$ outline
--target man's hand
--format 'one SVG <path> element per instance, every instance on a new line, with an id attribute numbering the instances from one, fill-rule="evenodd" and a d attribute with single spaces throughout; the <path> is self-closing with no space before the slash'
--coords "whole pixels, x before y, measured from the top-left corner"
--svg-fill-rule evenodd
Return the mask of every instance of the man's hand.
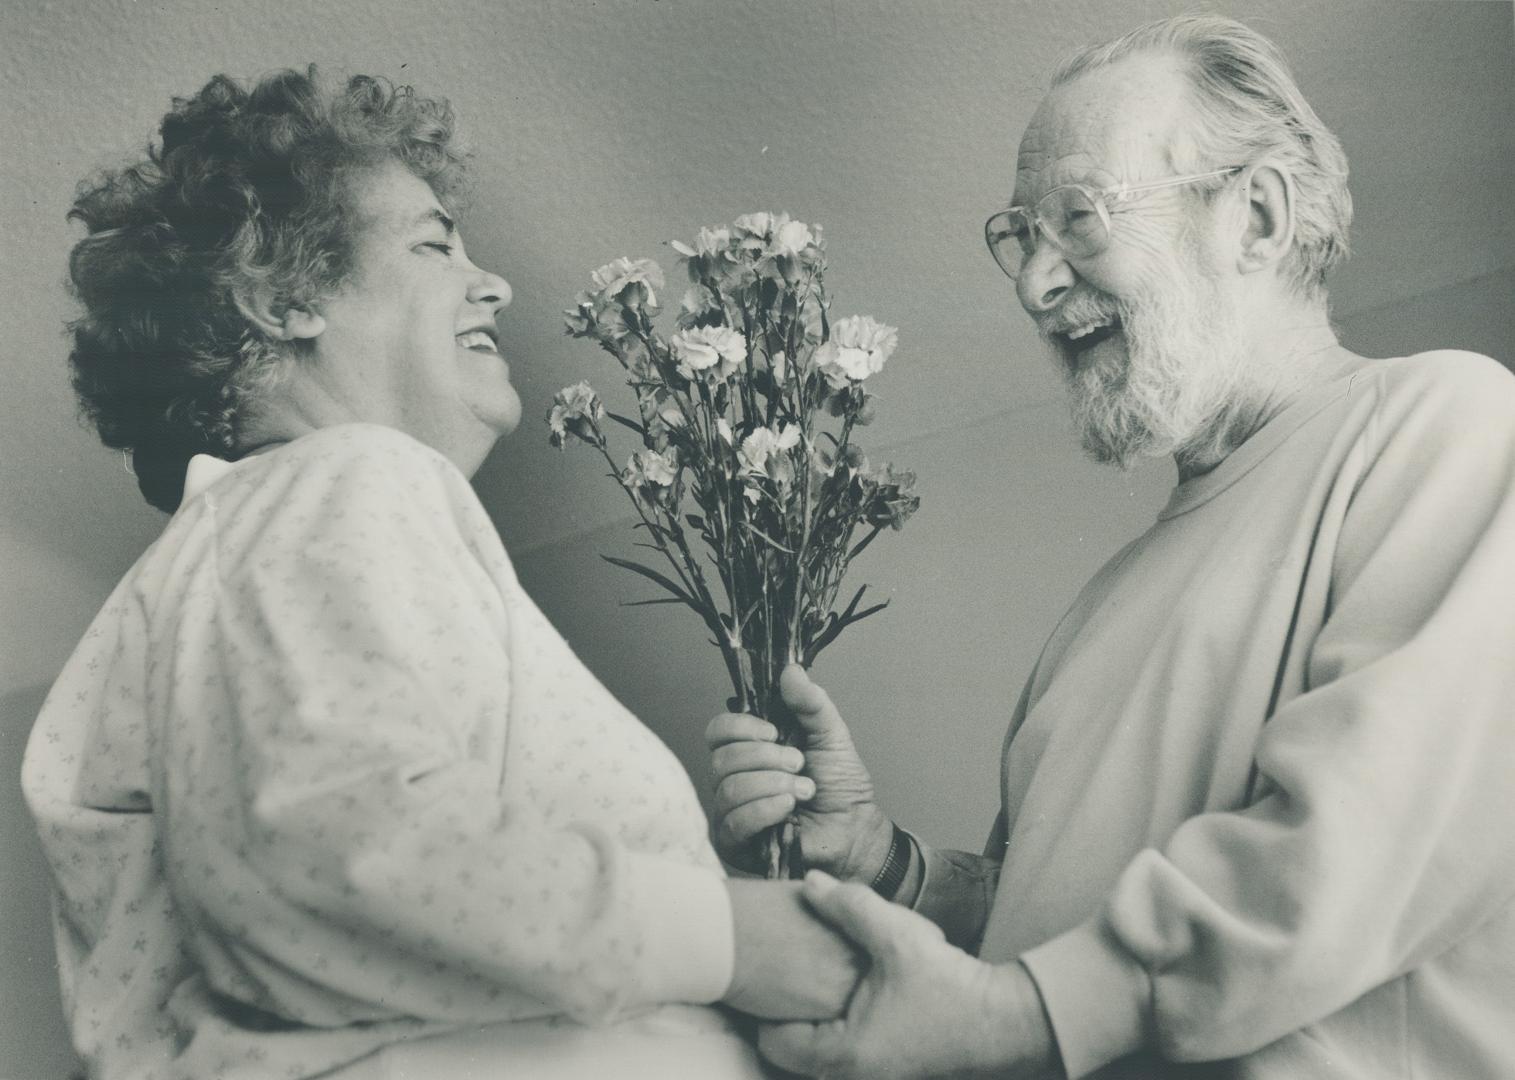
<path id="1" fill-rule="evenodd" d="M 846 726 L 826 692 L 811 681 L 802 666 L 793 663 L 781 674 L 780 694 L 804 733 L 803 748 L 779 746 L 774 725 L 746 714 L 728 713 L 715 717 L 706 730 L 716 780 L 713 835 L 716 847 L 729 864 L 751 870 L 759 867 L 752 842 L 764 829 L 781 823 L 798 808 L 799 834 L 804 863 L 845 879 L 870 882 L 885 862 L 892 837 L 892 825 L 875 803 L 872 781 L 856 750 Z"/>
<path id="2" fill-rule="evenodd" d="M 763 1018 L 789 1020 L 829 1019 L 840 1015 L 860 976 L 859 955 L 842 936 L 818 919 L 801 897 L 801 883 L 729 880 L 727 886 L 732 906 L 735 931 L 735 963 L 732 983 L 723 1000 L 734 1008 Z"/>
<path id="3" fill-rule="evenodd" d="M 827 1022 L 764 1025 L 758 1044 L 763 1055 L 781 1068 L 831 1080 L 923 1080 L 930 1077 L 1008 1077 L 1025 1079 L 1061 1076 L 1055 1044 L 1034 983 L 1019 964 L 988 965 L 947 944 L 937 926 L 908 910 L 886 902 L 861 885 L 839 883 L 814 871 L 806 878 L 804 895 L 817 912 L 848 935 L 871 957 L 872 965 L 851 1000 L 845 1017 Z"/>

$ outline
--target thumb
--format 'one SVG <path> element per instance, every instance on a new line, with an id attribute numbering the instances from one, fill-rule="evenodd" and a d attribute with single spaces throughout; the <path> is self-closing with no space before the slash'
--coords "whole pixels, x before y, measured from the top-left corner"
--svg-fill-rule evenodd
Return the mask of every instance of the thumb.
<path id="1" fill-rule="evenodd" d="M 807 735 L 807 745 L 812 748 L 823 746 L 826 742 L 845 739 L 850 743 L 850 736 L 845 723 L 825 690 L 811 680 L 805 668 L 796 662 L 785 667 L 780 678 L 779 688 L 783 700 Z"/>
<path id="2" fill-rule="evenodd" d="M 802 894 L 815 913 L 851 940 L 870 957 L 876 960 L 895 946 L 902 937 L 919 929 L 916 924 L 936 928 L 920 916 L 885 900 L 863 884 L 840 882 L 822 871 L 812 870 L 805 877 Z"/>

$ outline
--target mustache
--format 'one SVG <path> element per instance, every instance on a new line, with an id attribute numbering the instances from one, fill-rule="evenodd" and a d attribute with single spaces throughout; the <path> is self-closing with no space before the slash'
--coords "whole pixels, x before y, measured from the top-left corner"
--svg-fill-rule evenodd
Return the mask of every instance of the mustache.
<path id="1" fill-rule="evenodd" d="M 1117 319 L 1124 323 L 1128 321 L 1127 305 L 1109 296 L 1081 293 L 1065 301 L 1053 311 L 1038 316 L 1035 321 L 1040 336 L 1049 343 L 1054 341 L 1053 335 L 1062 333 L 1097 322 L 1104 322 Z"/>

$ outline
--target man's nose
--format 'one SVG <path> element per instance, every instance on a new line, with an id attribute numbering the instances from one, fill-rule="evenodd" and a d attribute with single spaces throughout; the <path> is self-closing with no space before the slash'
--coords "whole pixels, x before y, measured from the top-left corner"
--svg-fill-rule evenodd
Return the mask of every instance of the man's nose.
<path id="1" fill-rule="evenodd" d="M 1034 250 L 1025 259 L 1016 280 L 1017 293 L 1023 308 L 1032 315 L 1043 313 L 1054 308 L 1075 282 L 1075 275 L 1063 252 L 1043 235 L 1039 235 Z"/>

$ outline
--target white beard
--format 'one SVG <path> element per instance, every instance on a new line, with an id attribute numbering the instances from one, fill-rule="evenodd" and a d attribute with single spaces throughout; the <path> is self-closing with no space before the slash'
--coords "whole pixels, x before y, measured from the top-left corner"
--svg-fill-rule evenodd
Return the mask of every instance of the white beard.
<path id="1" fill-rule="evenodd" d="M 1120 334 L 1078 358 L 1044 333 L 1070 387 L 1074 417 L 1084 448 L 1097 461 L 1125 466 L 1135 457 L 1176 455 L 1211 461 L 1229 451 L 1246 395 L 1240 393 L 1246 352 L 1241 335 L 1241 318 L 1234 299 L 1217 285 L 1192 250 L 1187 250 L 1152 277 L 1142 291 L 1123 300 L 1101 293 L 1080 295 L 1060 308 L 1056 318 L 1062 326 L 1086 324 L 1115 313 L 1123 325 Z"/>

